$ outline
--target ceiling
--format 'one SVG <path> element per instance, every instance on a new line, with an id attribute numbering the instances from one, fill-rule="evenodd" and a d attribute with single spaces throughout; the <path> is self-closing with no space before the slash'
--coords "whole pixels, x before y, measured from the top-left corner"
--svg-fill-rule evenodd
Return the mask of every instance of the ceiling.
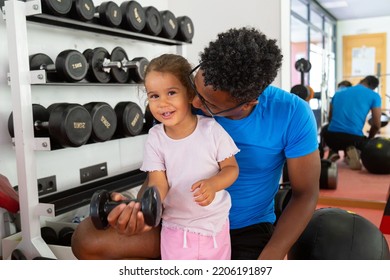
<path id="1" fill-rule="evenodd" d="M 390 0 L 316 0 L 321 5 L 331 14 L 338 20 L 343 20 L 358 19 L 374 17 L 390 16 Z"/>

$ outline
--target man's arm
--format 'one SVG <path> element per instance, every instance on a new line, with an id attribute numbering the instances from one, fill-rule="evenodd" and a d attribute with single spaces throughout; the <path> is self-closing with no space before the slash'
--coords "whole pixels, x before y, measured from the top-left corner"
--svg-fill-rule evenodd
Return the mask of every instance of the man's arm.
<path id="1" fill-rule="evenodd" d="M 317 150 L 312 153 L 303 157 L 287 159 L 288 172 L 292 190 L 292 196 L 289 202 L 279 219 L 274 232 L 270 240 L 260 255 L 258 259 L 284 259 L 290 249 L 306 227 L 312 216 L 315 210 L 319 193 L 319 183 L 321 164 L 318 151 Z"/>
<path id="2" fill-rule="evenodd" d="M 370 129 L 368 138 L 374 138 L 375 136 L 378 132 L 381 126 L 381 107 L 371 108 L 371 113 L 372 117 L 371 121 L 372 121 Z"/>

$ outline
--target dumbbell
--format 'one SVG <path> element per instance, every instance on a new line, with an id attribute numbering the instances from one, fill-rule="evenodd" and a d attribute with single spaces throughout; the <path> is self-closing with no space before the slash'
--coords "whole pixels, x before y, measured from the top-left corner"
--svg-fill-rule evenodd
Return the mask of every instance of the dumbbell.
<path id="1" fill-rule="evenodd" d="M 84 106 L 91 115 L 92 125 L 92 132 L 90 137 L 89 142 L 103 142 L 111 139 L 114 134 L 116 130 L 117 125 L 117 121 L 116 114 L 114 110 L 108 103 L 102 102 L 91 102 L 84 105 Z"/>
<path id="2" fill-rule="evenodd" d="M 136 1 L 125 1 L 121 3 L 120 7 L 122 14 L 122 20 L 121 27 L 124 29 L 129 30 L 135 32 L 141 32 L 145 26 L 146 22 L 146 17 L 145 12 L 142 6 Z"/>
<path id="3" fill-rule="evenodd" d="M 55 63 L 53 61 L 48 55 L 41 53 L 30 55 L 29 60 L 31 70 L 46 70 L 47 79 L 50 81 L 59 81 L 76 82 L 80 81 L 85 78 L 88 68 L 87 60 L 85 58 L 79 51 L 69 49 L 61 52 L 57 57 Z"/>
<path id="4" fill-rule="evenodd" d="M 132 201 L 136 201 L 141 203 L 141 210 L 144 216 L 145 223 L 150 226 L 156 227 L 155 226 L 159 225 L 161 218 L 162 212 L 162 208 L 161 199 L 158 190 L 154 187 L 149 187 L 144 193 L 140 201 L 136 200 L 114 201 L 111 200 L 110 195 L 106 190 L 99 190 L 94 193 L 91 199 L 90 206 L 90 216 L 92 221 L 94 225 L 97 229 L 104 229 L 108 227 L 108 223 L 107 218 L 108 214 L 117 206 L 122 203 L 128 204 Z"/>
<path id="5" fill-rule="evenodd" d="M 49 14 L 57 16 L 66 16 L 70 11 L 72 7 L 72 0 L 60 0 L 62 1 L 54 0 L 43 0 L 41 1 L 42 7 L 42 12 L 46 14 Z"/>
<path id="6" fill-rule="evenodd" d="M 143 33 L 151 35 L 156 36 L 161 32 L 162 28 L 162 19 L 159 11 L 153 6 L 149 6 L 144 8 L 146 19 L 146 23 L 144 28 L 141 33 Z"/>
<path id="7" fill-rule="evenodd" d="M 320 185 L 320 189 L 335 189 L 337 188 L 338 176 L 338 168 L 336 163 L 326 159 L 321 159 L 321 164 Z"/>
<path id="8" fill-rule="evenodd" d="M 133 58 L 130 62 L 125 50 L 121 47 L 117 47 L 112 50 L 111 55 L 111 62 L 115 62 L 119 61 L 121 63 L 121 67 L 117 68 L 115 67 L 111 69 L 111 73 L 112 77 L 116 82 L 120 83 L 124 83 L 129 82 L 130 78 L 133 82 L 139 83 L 143 81 L 145 76 L 145 71 L 147 66 L 150 62 L 144 57 L 139 57 Z"/>
<path id="9" fill-rule="evenodd" d="M 57 103 L 49 106 L 47 109 L 41 105 L 37 104 L 33 104 L 34 135 L 37 137 L 49 137 L 54 140 L 52 144 L 53 147 L 59 146 L 62 147 L 78 147 L 86 143 L 90 137 L 92 130 L 92 123 L 90 113 L 82 106 L 77 104 L 61 103 Z M 11 113 L 8 120 L 8 129 L 11 137 L 14 137 L 13 114 Z"/>
<path id="10" fill-rule="evenodd" d="M 105 1 L 107 2 L 103 2 L 98 6 L 96 7 L 95 12 L 95 20 L 99 23 L 106 26 L 113 27 L 117 27 L 121 24 L 122 18 L 122 13 L 120 8 L 115 2 L 111 1 Z"/>
<path id="11" fill-rule="evenodd" d="M 88 49 L 83 52 L 83 54 L 88 62 L 89 67 L 87 71 L 86 80 L 93 82 L 106 83 L 110 82 L 111 78 L 111 74 L 110 73 L 112 68 L 120 68 L 122 64 L 118 61 L 113 62 L 110 60 L 110 56 L 106 48 L 98 47 L 94 49 Z"/>
<path id="12" fill-rule="evenodd" d="M 68 15 L 71 18 L 86 22 L 90 21 L 94 18 L 95 14 L 95 8 L 94 4 L 92 0 L 73 0 L 71 9 Z"/>
<path id="13" fill-rule="evenodd" d="M 116 138 L 129 137 L 138 135 L 142 132 L 143 126 L 144 116 L 141 108 L 136 103 L 129 101 L 124 101 L 118 103 L 114 108 L 117 118 L 117 129 L 115 133 Z"/>
<path id="14" fill-rule="evenodd" d="M 130 76 L 137 82 L 141 81 L 144 77 L 145 68 L 149 62 L 146 58 L 136 58 L 131 61 L 128 61 L 126 52 L 121 47 L 114 48 L 113 53 L 110 55 L 106 49 L 101 47 L 93 49 L 86 49 L 83 53 L 89 65 L 88 71 L 86 77 L 87 80 L 94 82 L 107 83 L 111 81 L 111 77 L 116 82 L 124 83 L 129 81 Z"/>
<path id="15" fill-rule="evenodd" d="M 178 31 L 176 37 L 175 35 L 175 39 L 180 41 L 187 42 L 191 42 L 193 38 L 194 34 L 194 26 L 192 21 L 190 17 L 186 16 L 179 16 L 181 17 L 177 17 L 178 27 Z"/>
<path id="16" fill-rule="evenodd" d="M 177 19 L 174 14 L 170 11 L 168 10 L 164 10 L 166 11 L 160 11 L 160 13 L 162 21 L 162 29 L 159 35 L 161 37 L 172 39 L 177 35 L 178 29 L 178 24 Z"/>
<path id="17" fill-rule="evenodd" d="M 72 236 L 75 230 L 71 227 L 67 226 L 64 226 L 58 233 L 58 240 L 57 244 L 63 246 L 71 246 L 71 242 Z"/>

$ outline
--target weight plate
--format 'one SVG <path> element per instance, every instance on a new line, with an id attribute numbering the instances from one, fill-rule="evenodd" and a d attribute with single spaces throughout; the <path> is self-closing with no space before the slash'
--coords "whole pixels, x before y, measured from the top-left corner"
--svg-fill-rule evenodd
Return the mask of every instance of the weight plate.
<path id="1" fill-rule="evenodd" d="M 95 12 L 95 8 L 94 4 L 92 0 L 74 0 L 74 3 L 72 7 L 71 13 L 73 18 L 83 21 L 90 21 L 94 18 Z"/>
<path id="2" fill-rule="evenodd" d="M 105 25 L 112 27 L 116 27 L 120 25 L 122 20 L 122 13 L 120 8 L 115 2 L 111 1 L 107 1 L 100 4 L 101 5 L 97 8 L 99 16 L 100 21 Z"/>
<path id="3" fill-rule="evenodd" d="M 55 64 L 57 74 L 63 78 L 63 80 L 70 82 L 75 82 L 80 81 L 85 78 L 88 70 L 88 62 L 83 54 L 76 50 L 64 50 L 57 56 Z"/>
<path id="4" fill-rule="evenodd" d="M 122 19 L 122 27 L 131 31 L 137 32 L 141 32 L 145 26 L 146 22 L 146 17 L 145 12 L 142 6 L 136 1 L 124 1 L 120 6 L 123 18 Z"/>
<path id="5" fill-rule="evenodd" d="M 42 11 L 45 13 L 52 14 L 58 16 L 62 16 L 67 15 L 70 11 L 72 7 L 72 0 L 60 0 L 62 1 L 54 0 L 44 0 L 40 3 L 42 3 Z"/>
<path id="6" fill-rule="evenodd" d="M 303 58 L 301 58 L 295 62 L 295 69 L 300 72 L 306 73 L 310 71 L 311 69 L 311 63 L 307 60 Z"/>
<path id="7" fill-rule="evenodd" d="M 117 119 L 116 114 L 113 108 L 108 104 L 104 102 L 91 102 L 84 105 L 85 108 L 87 109 L 91 116 L 92 124 L 92 131 L 90 139 L 94 142 L 103 142 L 111 139 L 114 134 L 116 130 L 117 124 Z"/>
<path id="8" fill-rule="evenodd" d="M 130 61 L 134 63 L 134 67 L 129 68 L 130 76 L 133 81 L 137 83 L 139 83 L 143 81 L 145 77 L 145 75 L 146 67 L 147 67 L 149 63 L 148 59 L 147 59 L 143 57 L 137 57 Z"/>
<path id="9" fill-rule="evenodd" d="M 111 69 L 111 74 L 114 81 L 120 83 L 125 83 L 129 81 L 130 72 L 129 72 L 127 68 L 116 68 L 116 67 Z M 111 61 L 118 61 L 122 63 L 124 61 L 128 61 L 128 59 L 126 51 L 121 47 L 116 47 L 112 50 L 111 55 Z"/>
<path id="10" fill-rule="evenodd" d="M 110 56 L 108 52 L 105 48 L 98 47 L 98 48 L 93 49 L 91 54 L 87 49 L 87 55 L 89 58 L 89 62 L 88 60 L 89 66 L 89 72 L 88 77 L 90 81 L 103 83 L 107 83 L 109 82 L 111 78 L 110 71 L 106 72 L 103 68 L 103 63 L 105 59 L 110 59 Z"/>
<path id="11" fill-rule="evenodd" d="M 49 126 L 49 132 L 52 137 L 63 147 L 78 147 L 84 145 L 89 139 L 91 135 L 92 131 L 92 123 L 90 115 L 88 111 L 82 106 L 78 104 L 68 104 L 64 103 L 55 105 L 54 108 L 48 108 L 51 112 L 50 111 Z"/>
<path id="12" fill-rule="evenodd" d="M 108 226 L 107 215 L 108 215 L 105 210 L 105 205 L 107 201 L 110 201 L 110 195 L 107 191 L 103 190 L 98 190 L 92 195 L 90 205 L 90 214 L 91 220 L 94 225 L 97 229 L 103 229 L 107 227 Z"/>
<path id="13" fill-rule="evenodd" d="M 116 113 L 118 122 L 116 134 L 120 136 L 128 137 L 129 136 L 134 136 L 138 135 L 142 131 L 143 125 L 143 113 L 140 107 L 136 103 L 132 102 L 121 102 L 116 105 L 114 109 Z"/>
<path id="14" fill-rule="evenodd" d="M 182 16 L 177 18 L 178 26 L 178 32 L 176 38 L 177 39 L 181 41 L 187 42 L 191 42 L 192 39 L 194 35 L 194 26 L 192 20 L 187 16 Z"/>
<path id="15" fill-rule="evenodd" d="M 159 36 L 170 39 L 173 39 L 176 35 L 178 31 L 178 24 L 177 20 L 175 16 L 171 11 L 167 10 L 166 11 L 162 11 L 160 12 L 162 20 L 162 28 L 161 32 Z"/>
<path id="16" fill-rule="evenodd" d="M 146 22 L 144 30 L 145 33 L 156 36 L 157 35 L 161 32 L 162 28 L 162 20 L 161 16 L 159 12 L 155 7 L 151 6 L 149 6 L 144 9 L 146 17 Z"/>
<path id="17" fill-rule="evenodd" d="M 292 93 L 296 95 L 305 100 L 307 99 L 309 95 L 310 95 L 309 90 L 306 86 L 298 84 L 298 85 L 293 86 L 290 91 Z"/>

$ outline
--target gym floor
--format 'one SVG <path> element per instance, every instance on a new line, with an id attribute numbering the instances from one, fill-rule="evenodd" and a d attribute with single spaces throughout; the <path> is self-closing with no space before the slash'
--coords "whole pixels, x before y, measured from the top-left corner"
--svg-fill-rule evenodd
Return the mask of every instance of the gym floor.
<path id="1" fill-rule="evenodd" d="M 364 167 L 361 171 L 351 170 L 344 161 L 342 153 L 340 153 L 341 158 L 337 161 L 338 171 L 338 182 L 336 190 L 330 190 L 320 189 L 320 196 L 317 208 L 331 207 L 335 207 L 351 211 L 367 219 L 379 228 L 381 223 L 388 197 L 390 193 L 390 175 L 381 175 L 369 173 Z M 390 234 L 384 234 L 385 237 L 390 247 Z"/>

